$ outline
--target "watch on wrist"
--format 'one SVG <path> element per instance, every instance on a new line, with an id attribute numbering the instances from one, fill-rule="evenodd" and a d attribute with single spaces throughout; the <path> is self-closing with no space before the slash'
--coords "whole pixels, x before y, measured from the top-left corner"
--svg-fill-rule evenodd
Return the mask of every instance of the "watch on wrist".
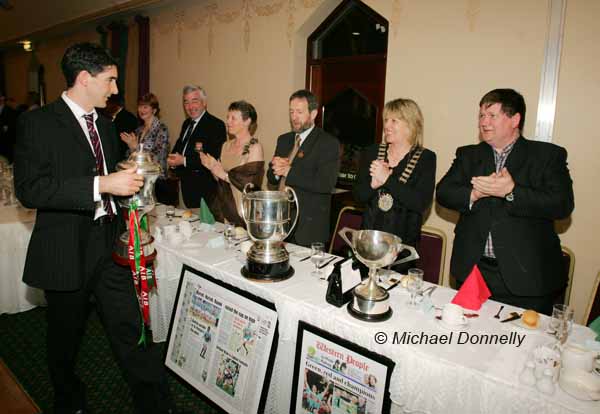
<path id="1" fill-rule="evenodd" d="M 509 202 L 513 202 L 514 200 L 514 194 L 512 190 L 511 192 L 505 195 L 505 200 Z"/>

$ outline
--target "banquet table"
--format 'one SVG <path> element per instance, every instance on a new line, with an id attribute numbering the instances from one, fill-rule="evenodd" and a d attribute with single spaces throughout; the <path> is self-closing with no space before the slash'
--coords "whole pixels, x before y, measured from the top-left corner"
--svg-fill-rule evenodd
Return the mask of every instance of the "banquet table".
<path id="1" fill-rule="evenodd" d="M 401 286 L 390 290 L 390 299 L 394 314 L 386 322 L 370 323 L 352 318 L 344 307 L 338 308 L 325 302 L 326 283 L 310 275 L 312 268 L 310 261 L 299 261 L 310 252 L 300 246 L 288 245 L 295 275 L 289 279 L 278 283 L 256 283 L 241 277 L 240 270 L 245 258 L 239 251 L 207 246 L 209 240 L 223 236 L 216 231 L 196 231 L 188 241 L 174 247 L 165 240 L 155 242 L 157 250 L 156 271 L 158 290 L 150 295 L 151 326 L 155 342 L 167 340 L 168 329 L 183 264 L 275 303 L 279 320 L 279 341 L 265 412 L 275 414 L 288 413 L 292 382 L 298 323 L 301 320 L 391 359 L 396 363 L 389 386 L 393 413 L 413 412 L 422 413 L 600 413 L 600 401 L 579 401 L 565 392 L 557 385 L 555 395 L 548 396 L 535 389 L 519 383 L 519 376 L 533 349 L 553 339 L 542 330 L 528 330 L 510 323 L 501 323 L 493 317 L 501 305 L 493 301 L 486 302 L 464 330 L 474 339 L 486 334 L 510 334 L 514 332 L 525 336 L 520 346 L 515 343 L 495 344 L 393 344 L 391 339 L 395 333 L 434 335 L 449 334 L 448 330 L 438 323 L 434 311 L 426 312 L 406 306 L 409 295 Z M 456 292 L 449 288 L 438 286 L 430 297 L 437 308 L 449 302 Z M 569 340 L 581 342 L 593 338 L 593 333 L 586 327 L 574 325 Z M 387 335 L 388 341 L 379 345 L 375 339 L 376 335 L 381 340 L 381 331 Z M 510 311 L 520 310 L 507 305 L 501 315 L 508 316 Z M 541 326 L 546 326 L 547 318 L 543 316 Z"/>
<path id="2" fill-rule="evenodd" d="M 15 313 L 25 311 L 37 306 L 45 304 L 43 291 L 35 288 L 31 288 L 22 282 L 22 278 L 28 245 L 35 220 L 35 211 L 18 206 L 0 206 L 0 313 Z"/>

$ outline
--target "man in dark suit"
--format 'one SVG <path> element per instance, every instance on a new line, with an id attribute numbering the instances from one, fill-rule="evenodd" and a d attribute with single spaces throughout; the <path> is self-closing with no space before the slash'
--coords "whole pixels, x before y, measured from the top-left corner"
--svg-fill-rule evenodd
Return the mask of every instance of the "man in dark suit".
<path id="1" fill-rule="evenodd" d="M 329 223 L 331 199 L 338 175 L 340 158 L 338 140 L 314 124 L 318 111 L 318 103 L 316 98 L 309 90 L 300 90 L 291 95 L 289 102 L 290 123 L 292 131 L 278 137 L 275 153 L 268 170 L 267 177 L 270 184 L 282 190 L 287 186 L 293 188 L 298 196 L 299 208 L 299 218 L 295 229 L 288 240 L 304 246 L 309 246 L 313 242 L 326 242 L 329 237 Z"/>
<path id="2" fill-rule="evenodd" d="M 16 111 L 8 105 L 6 97 L 2 91 L 0 91 L 0 155 L 5 156 L 9 163 L 13 162 L 15 138 L 15 127 L 17 115 Z"/>
<path id="3" fill-rule="evenodd" d="M 135 167 L 114 173 L 118 154 L 118 139 L 110 120 L 97 114 L 95 107 L 104 107 L 109 96 L 116 93 L 117 70 L 115 61 L 106 50 L 95 44 L 83 43 L 68 47 L 60 64 L 68 87 L 60 98 L 42 108 L 23 114 L 18 121 L 18 135 L 15 156 L 15 185 L 17 197 L 27 207 L 37 209 L 37 217 L 29 245 L 23 279 L 30 286 L 44 289 L 47 301 L 47 357 L 55 401 L 54 413 L 86 413 L 85 386 L 75 373 L 76 358 L 84 331 L 90 296 L 95 296 L 97 310 L 105 329 L 113 351 L 130 388 L 137 413 L 171 413 L 171 402 L 159 348 L 138 346 L 142 321 L 131 274 L 127 268 L 115 265 L 111 257 L 116 239 L 124 229 L 124 222 L 118 218 L 114 196 L 128 196 L 137 192 L 143 184 L 143 177 L 137 174 Z"/>
<path id="4" fill-rule="evenodd" d="M 207 94 L 203 88 L 196 86 L 185 86 L 183 90 L 183 107 L 188 117 L 184 122 L 178 139 L 167 161 L 168 165 L 175 170 L 180 179 L 181 187 L 181 195 L 186 208 L 196 208 L 200 206 L 200 201 L 203 197 L 206 201 L 214 196 L 216 188 L 216 182 L 209 170 L 202 165 L 197 151 L 201 151 L 212 155 L 215 159 L 219 159 L 222 146 L 226 139 L 226 130 L 223 121 L 207 112 Z"/>
<path id="5" fill-rule="evenodd" d="M 476 263 L 480 269 L 494 300 L 551 314 L 553 300 L 564 291 L 568 279 L 562 261 L 560 241 L 554 229 L 554 220 L 569 217 L 574 207 L 572 181 L 567 166 L 565 149 L 553 144 L 525 139 L 522 134 L 525 117 L 525 101 L 519 93 L 511 89 L 496 89 L 486 94 L 480 101 L 479 124 L 481 143 L 458 148 L 452 167 L 437 185 L 437 201 L 443 206 L 460 212 L 460 218 L 456 226 L 450 271 L 461 285 Z"/>
<path id="6" fill-rule="evenodd" d="M 119 95 L 113 95 L 107 100 L 106 114 L 112 119 L 118 138 L 122 132 L 131 133 L 135 131 L 140 124 L 138 118 L 133 114 L 124 108 L 124 101 L 122 95 L 118 94 Z M 125 142 L 119 138 L 119 146 L 120 153 L 119 160 L 125 159 L 129 148 Z"/>

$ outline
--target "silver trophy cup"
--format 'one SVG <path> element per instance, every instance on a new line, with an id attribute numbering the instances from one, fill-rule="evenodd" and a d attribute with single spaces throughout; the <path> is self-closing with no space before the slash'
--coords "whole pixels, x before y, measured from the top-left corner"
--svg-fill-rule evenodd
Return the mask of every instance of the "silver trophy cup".
<path id="1" fill-rule="evenodd" d="M 250 279 L 269 282 L 285 280 L 294 274 L 294 270 L 289 263 L 289 256 L 283 242 L 295 227 L 298 217 L 299 207 L 297 195 L 292 188 L 286 186 L 286 191 L 263 191 L 247 192 L 251 184 L 247 184 L 242 194 L 242 215 L 246 225 L 248 234 L 253 243 L 247 254 L 246 264 L 241 271 L 242 275 Z M 296 213 L 292 223 L 292 203 L 296 206 Z"/>
<path id="2" fill-rule="evenodd" d="M 137 193 L 129 197 L 119 199 L 118 203 L 122 209 L 126 212 L 125 217 L 128 217 L 129 206 L 135 201 L 140 220 L 147 213 L 153 209 L 156 203 L 155 199 L 154 190 L 155 183 L 160 175 L 162 169 L 159 163 L 155 161 L 151 153 L 143 150 L 142 143 L 137 150 L 132 153 L 127 160 L 119 162 L 116 167 L 117 171 L 124 170 L 137 167 L 136 173 L 142 175 L 144 180 L 144 184 Z M 129 221 L 130 220 L 126 220 L 128 231 L 122 233 L 116 243 L 113 259 L 119 264 L 128 266 Z M 140 241 L 143 252 L 147 260 L 153 260 L 155 256 L 155 250 L 152 243 L 154 239 L 147 231 L 140 230 Z"/>
<path id="3" fill-rule="evenodd" d="M 389 319 L 393 313 L 389 305 L 389 292 L 377 285 L 377 270 L 388 265 L 394 265 L 418 259 L 419 255 L 413 247 L 402 244 L 402 239 L 392 234 L 374 230 L 355 230 L 348 228 L 343 228 L 338 233 L 352 249 L 358 260 L 369 268 L 369 278 L 355 288 L 353 292 L 354 299 L 348 306 L 349 313 L 356 318 L 369 321 L 383 321 Z M 411 254 L 405 258 L 394 261 L 402 250 L 409 250 Z M 352 235 L 351 239 L 348 238 L 348 233 Z"/>

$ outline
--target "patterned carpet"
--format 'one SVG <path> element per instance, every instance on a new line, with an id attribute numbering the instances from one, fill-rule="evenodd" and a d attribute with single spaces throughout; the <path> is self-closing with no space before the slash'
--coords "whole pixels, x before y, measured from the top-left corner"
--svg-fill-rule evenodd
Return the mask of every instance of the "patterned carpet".
<path id="1" fill-rule="evenodd" d="M 44 413 L 50 414 L 53 398 L 53 394 L 46 365 L 45 337 L 46 331 L 45 308 L 37 308 L 30 311 L 11 315 L 6 314 L 0 315 L 0 356 L 11 370 Z M 92 311 L 87 325 L 87 329 L 78 359 L 77 373 L 87 386 L 89 408 L 93 414 L 129 414 L 134 412 L 128 389 L 112 356 L 106 336 L 96 313 Z M 179 381 L 173 374 L 169 373 L 170 388 L 178 409 L 188 413 L 209 414 L 220 412 L 206 403 L 184 383 Z"/>

